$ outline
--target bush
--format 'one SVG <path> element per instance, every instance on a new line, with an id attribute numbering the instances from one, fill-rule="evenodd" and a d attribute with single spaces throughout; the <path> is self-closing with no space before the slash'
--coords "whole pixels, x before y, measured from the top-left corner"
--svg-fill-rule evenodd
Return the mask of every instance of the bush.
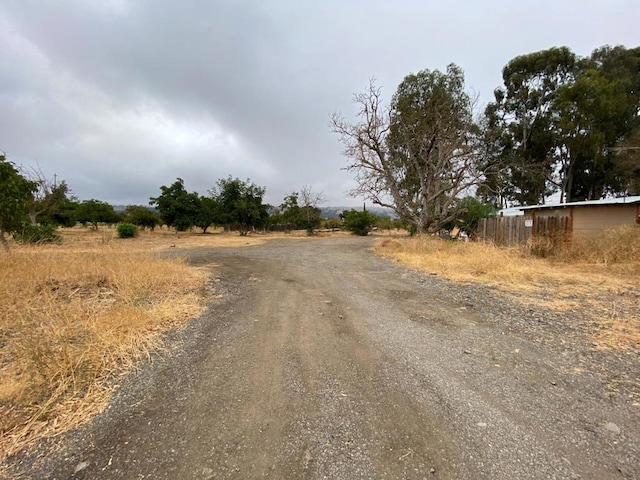
<path id="1" fill-rule="evenodd" d="M 120 223 L 117 227 L 118 238 L 134 238 L 137 234 L 137 226 L 129 223 Z"/>
<path id="2" fill-rule="evenodd" d="M 364 236 L 368 235 L 370 229 L 377 222 L 377 216 L 365 211 L 350 210 L 343 213 L 342 215 L 344 219 L 343 224 L 344 229 L 357 235 Z"/>
<path id="3" fill-rule="evenodd" d="M 55 226 L 49 225 L 24 225 L 20 231 L 14 232 L 13 237 L 17 242 L 24 243 L 59 243 L 62 241 L 62 237 L 55 231 Z"/>

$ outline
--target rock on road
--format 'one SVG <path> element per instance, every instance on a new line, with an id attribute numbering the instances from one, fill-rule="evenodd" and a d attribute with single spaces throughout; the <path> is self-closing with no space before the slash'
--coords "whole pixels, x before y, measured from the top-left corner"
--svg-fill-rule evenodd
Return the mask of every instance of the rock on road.
<path id="1" fill-rule="evenodd" d="M 640 416 L 637 405 L 605 395 L 601 378 L 578 367 L 577 357 L 540 340 L 523 326 L 525 319 L 506 320 L 479 291 L 408 270 L 370 254 L 371 239 L 345 238 L 272 240 L 263 245 L 236 249 L 202 249 L 179 252 L 195 264 L 212 268 L 222 295 L 203 316 L 170 339 L 167 352 L 132 374 L 118 392 L 112 406 L 85 428 L 66 436 L 63 449 L 31 465 L 23 478 L 80 479 L 237 479 L 260 478 L 291 479 L 619 479 L 640 478 Z"/>

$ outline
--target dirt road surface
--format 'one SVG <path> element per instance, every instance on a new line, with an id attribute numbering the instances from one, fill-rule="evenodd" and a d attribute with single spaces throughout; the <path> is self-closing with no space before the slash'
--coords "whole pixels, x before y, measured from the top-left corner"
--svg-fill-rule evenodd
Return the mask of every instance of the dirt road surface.
<path id="1" fill-rule="evenodd" d="M 511 304 L 487 288 L 451 284 L 436 277 L 411 271 L 376 257 L 368 251 L 373 240 L 363 238 L 277 240 L 244 249 L 205 249 L 185 251 L 193 263 L 213 270 L 220 296 L 205 315 L 168 340 L 168 350 L 131 375 L 118 391 L 112 407 L 87 426 L 61 439 L 62 447 L 56 454 L 33 453 L 21 459 L 22 478 L 79 479 L 558 479 L 640 479 L 640 409 L 632 387 L 638 379 L 638 357 L 616 356 L 608 368 L 602 354 L 593 351 L 587 338 L 568 339 L 572 330 L 551 313 Z"/>

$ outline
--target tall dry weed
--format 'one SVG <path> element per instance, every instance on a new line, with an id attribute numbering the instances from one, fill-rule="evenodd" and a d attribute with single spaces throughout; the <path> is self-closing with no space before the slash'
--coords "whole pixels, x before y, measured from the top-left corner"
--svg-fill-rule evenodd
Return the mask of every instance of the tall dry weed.
<path id="1" fill-rule="evenodd" d="M 560 249 L 557 256 L 559 260 L 566 262 L 580 262 L 605 265 L 609 265 L 625 263 L 632 264 L 640 261 L 640 226 L 625 225 L 614 229 L 607 230 L 593 238 L 576 238 L 564 244 L 564 248 Z"/>
<path id="2" fill-rule="evenodd" d="M 113 380 L 131 368 L 136 360 L 158 346 L 162 333 L 202 310 L 205 273 L 190 267 L 181 259 L 164 259 L 126 249 L 126 244 L 114 242 L 52 247 L 15 247 L 10 253 L 0 255 L 0 432 L 2 436 L 0 456 L 13 453 L 29 440 L 46 434 L 57 433 L 75 425 L 103 406 Z"/>
<path id="3" fill-rule="evenodd" d="M 537 303 L 553 309 L 570 310 L 587 305 L 594 320 L 590 323 L 595 341 L 616 348 L 640 348 L 640 325 L 637 320 L 640 316 L 640 227 L 628 226 L 605 232 L 599 237 L 588 240 L 577 239 L 552 245 L 551 243 L 542 245 L 546 255 L 532 252 L 531 245 L 520 247 L 498 247 L 491 243 L 474 242 L 470 243 L 445 241 L 437 237 L 424 237 L 381 240 L 374 247 L 376 253 L 404 264 L 457 282 L 475 282 L 497 287 L 515 300 L 527 304 Z"/>

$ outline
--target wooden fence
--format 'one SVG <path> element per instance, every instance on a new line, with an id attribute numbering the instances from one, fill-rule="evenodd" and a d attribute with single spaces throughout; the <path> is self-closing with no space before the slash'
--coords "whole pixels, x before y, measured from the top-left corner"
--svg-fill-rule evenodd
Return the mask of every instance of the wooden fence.
<path id="1" fill-rule="evenodd" d="M 565 216 L 560 217 L 548 216 L 534 217 L 532 226 L 526 226 L 526 221 L 524 216 L 506 216 L 500 217 L 480 219 L 476 233 L 477 239 L 481 241 L 489 241 L 502 246 L 513 246 L 526 243 L 531 237 L 543 237 L 549 239 L 554 243 L 563 239 L 566 235 L 572 231 L 571 217 Z M 528 219 L 530 223 L 532 219 Z"/>

